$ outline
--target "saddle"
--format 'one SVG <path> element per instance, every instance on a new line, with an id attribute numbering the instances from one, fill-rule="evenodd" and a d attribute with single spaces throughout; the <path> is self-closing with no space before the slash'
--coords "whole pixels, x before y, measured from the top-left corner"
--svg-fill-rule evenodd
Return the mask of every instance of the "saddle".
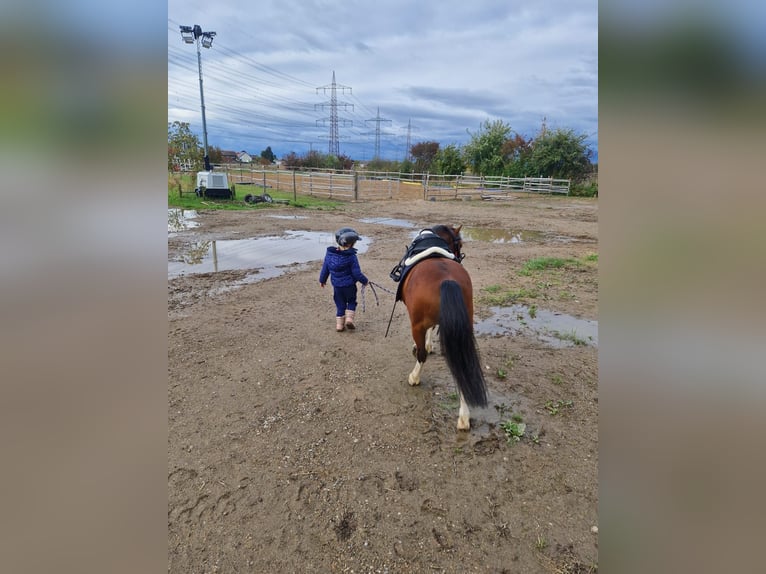
<path id="1" fill-rule="evenodd" d="M 448 243 L 429 229 L 422 229 L 407 249 L 400 261 L 390 272 L 391 279 L 399 283 L 396 295 L 396 301 L 401 300 L 402 281 L 411 269 L 419 262 L 427 258 L 442 257 L 457 260 L 453 253 L 450 251 Z"/>

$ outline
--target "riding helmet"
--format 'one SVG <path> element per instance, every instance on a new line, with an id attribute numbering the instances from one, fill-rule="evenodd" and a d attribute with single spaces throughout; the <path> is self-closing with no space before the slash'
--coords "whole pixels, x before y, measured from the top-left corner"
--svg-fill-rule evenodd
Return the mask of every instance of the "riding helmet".
<path id="1" fill-rule="evenodd" d="M 343 247 L 350 246 L 360 239 L 360 237 L 357 232 L 353 229 L 348 227 L 344 227 L 336 231 L 335 235 L 336 241 L 339 245 Z"/>

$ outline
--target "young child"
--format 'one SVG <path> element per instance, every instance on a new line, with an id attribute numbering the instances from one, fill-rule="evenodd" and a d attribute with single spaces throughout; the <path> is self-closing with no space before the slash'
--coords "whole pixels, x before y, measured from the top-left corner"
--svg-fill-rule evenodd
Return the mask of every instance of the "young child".
<path id="1" fill-rule="evenodd" d="M 338 247 L 332 246 L 328 247 L 320 274 L 319 281 L 323 289 L 329 276 L 334 289 L 333 297 L 336 307 L 336 331 L 340 332 L 347 328 L 351 330 L 355 329 L 354 321 L 355 311 L 357 304 L 357 281 L 366 286 L 369 282 L 361 270 L 354 245 L 360 238 L 356 231 L 350 228 L 341 228 L 335 234 Z"/>

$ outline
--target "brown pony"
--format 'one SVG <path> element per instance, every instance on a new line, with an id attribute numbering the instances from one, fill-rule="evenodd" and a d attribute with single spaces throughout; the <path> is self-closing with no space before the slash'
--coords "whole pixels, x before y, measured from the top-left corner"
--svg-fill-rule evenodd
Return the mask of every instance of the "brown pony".
<path id="1" fill-rule="evenodd" d="M 454 258 L 441 257 L 424 259 L 416 263 L 404 277 L 401 289 L 401 298 L 408 310 L 414 343 L 413 354 L 418 361 L 407 379 L 412 386 L 420 384 L 420 372 L 428 354 L 433 350 L 432 340 L 433 330 L 438 324 L 441 351 L 456 382 L 460 398 L 460 404 L 457 429 L 468 430 L 470 426 L 468 406 L 487 406 L 486 383 L 482 372 L 473 329 L 473 313 L 472 284 L 469 274 L 462 265 L 462 240 L 460 233 L 462 225 L 456 228 L 444 225 L 436 225 L 430 230 L 446 242 Z"/>

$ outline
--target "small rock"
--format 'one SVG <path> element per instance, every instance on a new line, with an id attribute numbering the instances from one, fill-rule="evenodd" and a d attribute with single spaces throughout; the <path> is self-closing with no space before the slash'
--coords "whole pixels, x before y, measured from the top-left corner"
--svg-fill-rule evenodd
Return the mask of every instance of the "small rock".
<path id="1" fill-rule="evenodd" d="M 593 534 L 597 534 L 598 532 L 598 527 L 596 526 L 592 526 L 591 529 L 590 529 Z"/>

